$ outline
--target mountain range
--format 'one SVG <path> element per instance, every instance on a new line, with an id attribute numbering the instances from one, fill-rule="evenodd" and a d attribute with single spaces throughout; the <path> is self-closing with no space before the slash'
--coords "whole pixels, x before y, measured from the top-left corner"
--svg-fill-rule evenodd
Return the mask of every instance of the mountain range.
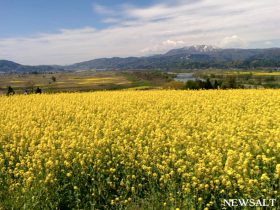
<path id="1" fill-rule="evenodd" d="M 70 71 L 81 70 L 111 70 L 134 69 L 160 69 L 164 70 L 177 69 L 187 69 L 210 68 L 257 68 L 261 67 L 266 68 L 280 68 L 280 48 L 258 49 L 226 49 L 218 48 L 208 45 L 195 45 L 193 46 L 185 47 L 177 49 L 173 49 L 164 54 L 142 57 L 133 57 L 121 58 L 117 57 L 96 59 L 65 66 L 51 65 L 29 66 L 23 65 L 10 61 L 4 60 L 0 60 L 0 72 L 8 73 L 11 72 L 39 72 L 62 71 L 66 70 Z"/>

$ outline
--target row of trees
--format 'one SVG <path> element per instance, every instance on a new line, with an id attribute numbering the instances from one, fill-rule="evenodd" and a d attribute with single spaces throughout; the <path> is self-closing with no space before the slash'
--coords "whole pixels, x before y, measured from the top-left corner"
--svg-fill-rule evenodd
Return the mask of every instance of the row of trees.
<path id="1" fill-rule="evenodd" d="M 208 77 L 205 81 L 199 80 L 194 80 L 196 81 L 190 80 L 185 83 L 185 85 L 184 89 L 194 89 L 192 90 L 199 89 L 229 89 L 240 88 L 237 83 L 235 78 L 233 77 L 229 77 L 224 80 L 214 80 L 212 83 Z"/>
<path id="2" fill-rule="evenodd" d="M 41 94 L 42 92 L 42 91 L 38 86 L 35 91 L 31 90 L 32 91 L 27 91 L 29 90 L 25 89 L 24 92 L 25 95 L 30 93 L 31 95 L 32 93 Z M 9 96 L 16 94 L 15 93 L 14 89 L 10 86 L 7 87 L 7 91 L 6 95 Z"/>
<path id="3" fill-rule="evenodd" d="M 25 96 L 27 94 L 33 94 L 31 93 L 41 94 L 42 92 L 42 91 L 38 86 L 35 90 L 35 82 L 31 80 L 29 81 L 27 81 L 27 82 L 23 88 L 25 88 L 24 91 Z M 6 95 L 11 96 L 9 95 L 14 95 L 15 93 L 14 89 L 10 86 L 7 86 L 7 90 Z M 49 84 L 56 82 L 57 80 L 55 76 L 50 77 L 51 81 L 49 81 Z M 31 74 L 35 74 L 37 73 L 33 73 Z"/>

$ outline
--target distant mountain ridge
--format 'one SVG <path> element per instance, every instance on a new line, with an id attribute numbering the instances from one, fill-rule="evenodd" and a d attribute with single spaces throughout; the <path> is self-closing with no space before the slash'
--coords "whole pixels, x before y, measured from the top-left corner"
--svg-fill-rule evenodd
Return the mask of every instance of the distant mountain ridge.
<path id="1" fill-rule="evenodd" d="M 15 72 L 16 73 L 35 72 L 44 72 L 61 71 L 65 69 L 61 66 L 43 65 L 36 66 L 22 65 L 11 61 L 5 60 L 0 60 L 0 73 L 11 73 Z"/>
<path id="2" fill-rule="evenodd" d="M 167 53 L 146 57 L 136 57 L 120 58 L 116 57 L 112 58 L 108 58 L 96 59 L 67 66 L 65 68 L 69 70 L 82 69 L 86 70 L 91 69 L 155 69 L 153 68 L 162 69 L 168 69 L 175 68 L 180 69 L 211 68 L 246 68 L 269 67 L 280 67 L 280 48 L 260 49 L 223 49 L 207 45 L 196 45 L 192 46 L 169 50 Z"/>
<path id="3" fill-rule="evenodd" d="M 219 48 L 209 45 L 195 45 L 193 46 L 185 47 L 177 49 L 173 49 L 164 54 L 144 57 L 133 57 L 121 58 L 117 57 L 96 59 L 65 66 L 53 66 L 49 65 L 33 66 L 27 66 L 12 62 L 13 61 L 0 60 L 0 72 L 41 72 L 71 70 L 69 71 L 82 70 L 110 70 L 133 69 L 161 69 L 165 70 L 172 69 L 185 69 L 208 68 L 255 68 L 259 67 L 272 68 L 280 68 L 280 48 L 258 49 L 225 49 Z"/>

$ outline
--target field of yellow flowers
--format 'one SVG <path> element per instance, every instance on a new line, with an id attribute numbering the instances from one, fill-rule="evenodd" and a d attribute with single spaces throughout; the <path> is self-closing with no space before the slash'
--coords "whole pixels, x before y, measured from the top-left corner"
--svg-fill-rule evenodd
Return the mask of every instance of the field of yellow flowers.
<path id="1" fill-rule="evenodd" d="M 235 198 L 280 199 L 279 179 L 280 175 L 280 90 L 210 90 L 208 91 L 115 91 L 88 93 L 66 93 L 50 95 L 21 95 L 8 97 L 0 96 L 0 209 L 222 209 L 223 199 Z"/>

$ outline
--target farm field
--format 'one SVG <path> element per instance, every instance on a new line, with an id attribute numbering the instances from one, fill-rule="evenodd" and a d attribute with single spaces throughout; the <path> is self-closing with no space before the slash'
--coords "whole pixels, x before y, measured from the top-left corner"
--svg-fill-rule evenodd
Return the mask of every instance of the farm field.
<path id="1" fill-rule="evenodd" d="M 88 93 L 60 93 L 56 94 L 0 96 L 0 187 L 0 209 L 144 209 L 223 209 L 223 199 L 237 198 L 250 199 L 280 199 L 280 90 L 247 90 L 153 91 L 107 91 Z"/>
<path id="2" fill-rule="evenodd" d="M 42 89 L 44 93 L 69 92 L 84 92 L 102 90 L 114 90 L 131 88 L 132 89 L 151 89 L 159 87 L 170 80 L 172 76 L 158 71 L 121 71 L 117 72 L 111 71 L 104 71 L 100 72 L 96 71 L 77 71 L 75 72 L 65 72 L 43 73 L 29 73 L 22 74 L 18 73 L 10 74 L 0 74 L 0 94 L 5 94 L 8 86 L 12 86 L 16 93 L 17 94 L 23 94 L 26 89 L 29 93 L 33 92 L 38 86 Z"/>
<path id="3" fill-rule="evenodd" d="M 30 92 L 39 87 L 45 92 L 51 93 L 52 92 L 66 92 L 85 91 L 105 89 L 111 89 L 124 86 L 128 86 L 132 83 L 123 76 L 117 73 L 111 72 L 104 72 L 106 73 L 91 71 L 81 71 L 79 72 L 65 72 L 29 74 L 6 74 L 0 75 L 0 80 L 1 90 L 4 92 L 9 85 L 13 87 L 18 94 L 22 94 L 26 89 Z"/>

